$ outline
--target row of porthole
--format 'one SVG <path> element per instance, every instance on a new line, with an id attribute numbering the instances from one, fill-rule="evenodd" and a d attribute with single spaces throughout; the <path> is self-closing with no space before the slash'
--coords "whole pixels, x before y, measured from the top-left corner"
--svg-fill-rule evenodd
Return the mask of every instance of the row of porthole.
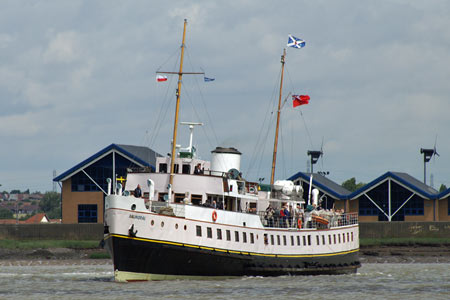
<path id="1" fill-rule="evenodd" d="M 152 225 L 150 226 L 154 226 L 155 225 L 155 221 L 153 220 L 152 219 L 150 223 Z M 161 221 L 161 228 L 163 228 L 165 224 L 164 225 L 164 221 Z M 178 229 L 179 226 L 177 222 L 175 225 L 175 229 Z M 187 230 L 187 225 L 184 225 L 184 230 Z"/>

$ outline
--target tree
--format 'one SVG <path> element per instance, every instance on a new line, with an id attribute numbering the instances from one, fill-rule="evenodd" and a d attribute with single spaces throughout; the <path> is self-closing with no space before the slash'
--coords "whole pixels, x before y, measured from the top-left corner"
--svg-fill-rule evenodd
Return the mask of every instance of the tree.
<path id="1" fill-rule="evenodd" d="M 447 188 L 445 184 L 441 184 L 440 189 L 439 187 L 439 192 L 443 192 L 443 191 L 447 190 Z"/>
<path id="2" fill-rule="evenodd" d="M 13 213 L 8 209 L 0 207 L 0 219 L 12 219 L 13 217 Z"/>
<path id="3" fill-rule="evenodd" d="M 61 203 L 60 194 L 56 192 L 46 192 L 43 197 L 39 204 L 40 209 L 44 212 L 46 213 L 49 218 L 60 218 L 61 216 Z"/>
<path id="4" fill-rule="evenodd" d="M 353 192 L 357 190 L 367 184 L 361 182 L 357 183 L 355 177 L 353 177 L 345 181 L 340 185 L 345 188 L 351 192 Z"/>

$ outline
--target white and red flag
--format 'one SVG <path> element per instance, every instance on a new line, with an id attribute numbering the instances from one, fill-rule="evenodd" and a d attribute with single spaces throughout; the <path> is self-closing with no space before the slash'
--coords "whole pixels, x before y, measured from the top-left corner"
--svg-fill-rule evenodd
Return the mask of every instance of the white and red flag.
<path id="1" fill-rule="evenodd" d="M 158 81 L 156 82 L 160 82 L 167 81 L 168 80 L 167 76 L 161 75 L 157 75 L 156 80 Z"/>

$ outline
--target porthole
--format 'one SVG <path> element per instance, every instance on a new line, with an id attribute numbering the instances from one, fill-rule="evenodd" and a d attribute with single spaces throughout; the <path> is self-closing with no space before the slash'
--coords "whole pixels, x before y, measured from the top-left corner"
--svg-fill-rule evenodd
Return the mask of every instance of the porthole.
<path id="1" fill-rule="evenodd" d="M 154 226 L 154 220 L 151 220 L 151 226 Z"/>
<path id="2" fill-rule="evenodd" d="M 161 224 L 161 227 L 164 227 L 164 222 L 162 220 Z"/>
<path id="3" fill-rule="evenodd" d="M 136 209 L 136 205 L 134 204 L 132 204 L 131 209 L 132 210 L 134 211 Z"/>
<path id="4" fill-rule="evenodd" d="M 178 224 L 175 224 L 175 229 L 178 229 Z"/>

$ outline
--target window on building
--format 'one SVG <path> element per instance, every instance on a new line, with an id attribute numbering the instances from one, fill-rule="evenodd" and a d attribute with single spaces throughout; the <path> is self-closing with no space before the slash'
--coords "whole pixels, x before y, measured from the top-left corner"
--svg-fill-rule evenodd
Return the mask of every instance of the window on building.
<path id="1" fill-rule="evenodd" d="M 415 194 L 404 206 L 404 214 L 407 215 L 424 215 L 424 199 L 416 195 Z"/>
<path id="2" fill-rule="evenodd" d="M 159 192 L 158 195 L 158 201 L 163 202 L 167 200 L 165 198 L 167 197 L 168 193 L 163 193 Z"/>
<path id="3" fill-rule="evenodd" d="M 71 178 L 71 188 L 72 192 L 99 191 L 103 190 L 107 192 L 107 178 L 114 179 L 113 170 L 113 155 L 111 153 L 89 166 L 84 168 L 84 172 L 81 171 L 75 174 Z M 138 168 L 139 166 L 133 163 L 116 152 L 115 157 L 115 174 L 117 174 L 117 178 L 126 178 L 127 172 L 127 168 Z M 84 173 L 85 171 L 89 176 L 89 177 Z"/>
<path id="4" fill-rule="evenodd" d="M 207 227 L 207 238 L 212 238 L 212 228 L 211 227 Z"/>
<path id="5" fill-rule="evenodd" d="M 185 194 L 183 193 L 175 193 L 174 196 L 174 202 L 177 203 L 182 203 L 184 198 L 185 198 Z"/>
<path id="6" fill-rule="evenodd" d="M 196 233 L 199 238 L 200 236 L 201 238 L 202 234 L 201 226 L 198 226 L 197 224 L 196 229 Z"/>
<path id="7" fill-rule="evenodd" d="M 222 240 L 222 232 L 220 228 L 218 228 L 217 231 L 217 238 L 218 240 Z"/>
<path id="8" fill-rule="evenodd" d="M 97 205 L 95 204 L 79 204 L 78 207 L 78 223 L 97 223 Z"/>
<path id="9" fill-rule="evenodd" d="M 360 197 L 359 198 L 359 215 L 364 216 L 377 216 L 379 212 L 378 208 L 365 196 L 364 195 Z"/>

